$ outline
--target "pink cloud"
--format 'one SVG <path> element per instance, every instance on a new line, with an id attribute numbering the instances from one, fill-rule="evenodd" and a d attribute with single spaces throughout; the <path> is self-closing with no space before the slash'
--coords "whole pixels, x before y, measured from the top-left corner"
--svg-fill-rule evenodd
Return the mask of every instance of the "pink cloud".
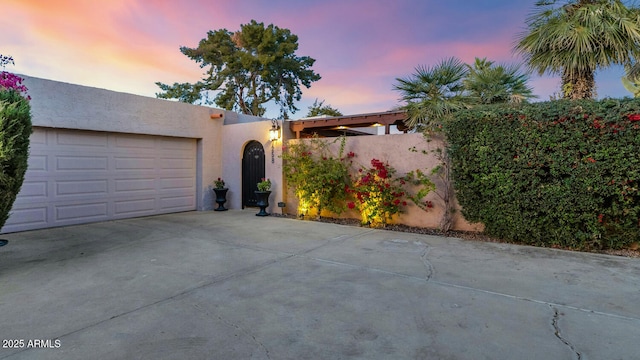
<path id="1" fill-rule="evenodd" d="M 520 62 L 511 52 L 514 34 L 522 29 L 526 8 L 513 2 L 525 3 L 529 0 L 495 1 L 488 8 L 469 3 L 461 8 L 452 3 L 397 1 L 393 2 L 350 0 L 269 1 L 249 0 L 226 1 L 204 0 L 113 0 L 100 2 L 81 0 L 6 0 L 3 6 L 3 23 L 0 27 L 0 41 L 3 45 L 2 52 L 16 57 L 15 71 L 34 76 L 151 96 L 159 90 L 153 82 L 192 82 L 200 79 L 204 70 L 179 52 L 179 46 L 195 47 L 208 31 L 224 28 L 233 31 L 251 19 L 289 29 L 300 38 L 298 55 L 316 58 L 314 70 L 323 77 L 309 89 L 303 89 L 304 98 L 301 103 L 311 103 L 318 98 L 345 112 L 385 111 L 397 105 L 398 94 L 391 90 L 396 78 L 410 75 L 418 65 L 433 66 L 445 58 L 456 56 L 469 63 L 477 56 L 505 63 Z M 532 82 L 538 92 L 547 92 L 556 81 L 536 77 Z M 464 19 L 452 26 L 450 21 Z M 300 105 L 301 111 L 296 116 L 304 112 L 304 105 Z"/>

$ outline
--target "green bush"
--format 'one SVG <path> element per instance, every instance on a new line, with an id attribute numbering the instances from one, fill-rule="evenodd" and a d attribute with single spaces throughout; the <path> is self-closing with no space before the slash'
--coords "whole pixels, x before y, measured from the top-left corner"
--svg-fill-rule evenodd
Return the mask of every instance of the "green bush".
<path id="1" fill-rule="evenodd" d="M 456 194 L 467 220 L 484 223 L 487 234 L 509 240 L 536 245 L 590 249 L 621 248 L 640 240 L 640 99 L 606 100 L 556 101 L 526 105 L 520 107 L 498 106 L 479 107 L 458 113 L 456 119 L 446 126 Z"/>
<path id="2" fill-rule="evenodd" d="M 321 216 L 323 210 L 338 214 L 342 213 L 346 207 L 345 203 L 347 195 L 345 190 L 348 183 L 348 168 L 352 161 L 353 153 L 343 156 L 346 137 L 337 138 L 330 142 L 314 137 L 308 142 L 302 141 L 291 144 L 283 149 L 283 171 L 287 185 L 295 189 L 295 194 L 299 201 L 298 208 L 298 216 L 305 216 L 313 209 L 317 210 L 317 217 Z M 330 144 L 340 140 L 340 149 L 338 155 L 334 156 L 329 148 Z"/>
<path id="3" fill-rule="evenodd" d="M 31 122 L 30 105 L 28 100 L 15 90 L 0 90 L 0 206 L 0 230 L 5 223 L 17 195 L 22 185 L 27 166 L 29 147 L 29 138 L 32 131 Z"/>

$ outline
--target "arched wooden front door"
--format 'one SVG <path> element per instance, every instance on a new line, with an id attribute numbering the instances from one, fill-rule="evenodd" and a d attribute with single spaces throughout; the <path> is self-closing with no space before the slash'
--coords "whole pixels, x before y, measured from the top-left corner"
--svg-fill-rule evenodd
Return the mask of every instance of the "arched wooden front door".
<path id="1" fill-rule="evenodd" d="M 262 144 L 257 141 L 251 141 L 244 147 L 242 162 L 242 201 L 243 207 L 256 207 L 257 200 L 254 193 L 257 189 L 257 183 L 261 181 L 261 179 L 265 177 L 265 153 Z"/>

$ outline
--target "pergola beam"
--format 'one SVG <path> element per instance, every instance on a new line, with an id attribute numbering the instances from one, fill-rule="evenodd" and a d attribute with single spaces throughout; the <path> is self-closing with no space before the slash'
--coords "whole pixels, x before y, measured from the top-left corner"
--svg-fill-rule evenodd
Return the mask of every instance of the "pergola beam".
<path id="1" fill-rule="evenodd" d="M 301 134 L 311 131 L 319 132 L 328 130 L 339 131 L 336 127 L 357 128 L 361 128 L 373 126 L 385 126 L 385 134 L 389 134 L 391 125 L 402 123 L 406 118 L 406 111 L 390 111 L 386 112 L 345 116 L 289 121 L 290 130 L 296 134 L 296 138 L 300 138 Z"/>

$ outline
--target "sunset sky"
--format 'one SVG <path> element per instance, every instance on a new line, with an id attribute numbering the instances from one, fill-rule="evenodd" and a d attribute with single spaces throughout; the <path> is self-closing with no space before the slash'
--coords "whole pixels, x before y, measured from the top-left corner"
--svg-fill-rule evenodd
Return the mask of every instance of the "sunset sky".
<path id="1" fill-rule="evenodd" d="M 299 37 L 298 56 L 309 56 L 317 60 L 313 68 L 323 78 L 307 89 L 303 87 L 303 98 L 292 118 L 304 117 L 316 98 L 346 114 L 386 111 L 398 106 L 398 93 L 392 90 L 396 78 L 410 75 L 418 65 L 433 66 L 444 58 L 455 56 L 470 64 L 476 56 L 504 63 L 522 62 L 512 51 L 515 35 L 525 30 L 524 21 L 534 6 L 535 0 L 301 0 L 107 0 L 0 0 L 0 54 L 13 56 L 16 64 L 5 69 L 31 76 L 152 97 L 159 91 L 155 83 L 194 82 L 201 78 L 203 70 L 179 51 L 180 46 L 195 47 L 208 31 L 224 28 L 233 32 L 252 20 L 288 29 Z M 621 97 L 631 95 L 621 85 L 622 67 L 597 72 L 596 79 L 598 97 Z M 559 77 L 533 75 L 530 83 L 541 100 L 548 100 L 550 95 L 559 91 Z M 277 117 L 277 108 L 267 111 L 266 117 Z"/>

